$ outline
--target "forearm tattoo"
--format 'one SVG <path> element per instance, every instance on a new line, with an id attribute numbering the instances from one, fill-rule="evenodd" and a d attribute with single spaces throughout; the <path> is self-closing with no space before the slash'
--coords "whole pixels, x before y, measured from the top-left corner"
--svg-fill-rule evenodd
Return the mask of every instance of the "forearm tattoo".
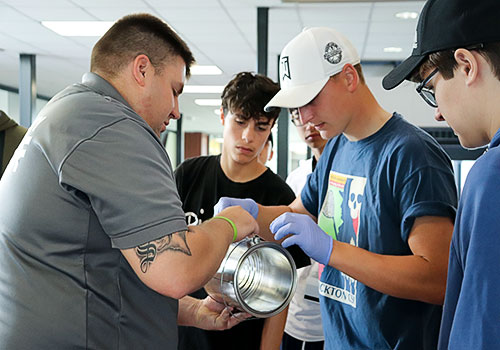
<path id="1" fill-rule="evenodd" d="M 189 256 L 192 255 L 186 239 L 186 231 L 182 231 L 165 236 L 160 239 L 143 244 L 136 247 L 136 253 L 140 260 L 141 272 L 146 273 L 151 265 L 159 254 L 166 251 L 175 251 L 183 253 Z"/>

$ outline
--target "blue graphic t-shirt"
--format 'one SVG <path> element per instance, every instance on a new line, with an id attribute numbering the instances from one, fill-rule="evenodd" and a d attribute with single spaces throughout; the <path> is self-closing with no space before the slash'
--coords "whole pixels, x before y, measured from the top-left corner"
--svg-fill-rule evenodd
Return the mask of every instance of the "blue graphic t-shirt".
<path id="1" fill-rule="evenodd" d="M 317 216 L 319 226 L 334 238 L 375 253 L 389 255 L 412 255 L 407 241 L 415 218 L 423 216 L 448 216 L 454 218 L 457 199 L 451 161 L 434 139 L 420 129 L 403 120 L 398 114 L 394 115 L 376 134 L 356 142 L 350 142 L 343 134 L 329 141 L 314 172 L 310 177 L 301 195 L 302 202 L 308 211 Z M 326 349 L 436 349 L 442 307 L 416 301 L 397 298 L 375 291 L 334 268 L 326 266 L 322 274 L 319 288 Z"/>
<path id="2" fill-rule="evenodd" d="M 499 330 L 500 306 L 498 299 L 500 287 L 500 275 L 498 268 L 500 261 L 500 217 L 499 212 L 500 200 L 500 129 L 492 139 L 488 151 L 478 159 L 468 174 L 458 210 L 451 246 L 446 294 L 438 349 L 500 349 L 500 334 Z"/>

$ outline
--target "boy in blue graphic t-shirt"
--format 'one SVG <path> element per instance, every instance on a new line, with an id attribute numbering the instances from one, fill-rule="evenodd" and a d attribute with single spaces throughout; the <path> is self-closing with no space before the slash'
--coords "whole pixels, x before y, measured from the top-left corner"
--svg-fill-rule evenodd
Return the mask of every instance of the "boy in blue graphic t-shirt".
<path id="1" fill-rule="evenodd" d="M 283 241 L 283 246 L 298 245 L 313 259 L 325 265 L 319 285 L 320 300 L 326 349 L 436 349 L 442 306 L 444 296 L 448 255 L 456 203 L 456 192 L 451 162 L 439 145 L 426 133 L 405 121 L 399 114 L 387 112 L 378 104 L 364 81 L 358 54 L 350 42 L 341 33 L 329 28 L 309 28 L 287 43 L 281 54 L 280 78 L 281 90 L 265 107 L 289 107 L 293 119 L 303 124 L 312 123 L 324 138 L 330 139 L 315 170 L 309 178 L 300 196 L 290 206 L 264 207 L 248 201 L 225 198 L 217 205 L 218 209 L 239 204 L 258 218 L 261 235 Z"/>

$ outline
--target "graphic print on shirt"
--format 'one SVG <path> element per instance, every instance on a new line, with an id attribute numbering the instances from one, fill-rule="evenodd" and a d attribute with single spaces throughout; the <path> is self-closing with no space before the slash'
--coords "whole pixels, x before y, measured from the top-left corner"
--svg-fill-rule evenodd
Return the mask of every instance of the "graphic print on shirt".
<path id="1" fill-rule="evenodd" d="M 200 216 L 204 214 L 204 209 L 202 208 L 200 209 L 200 213 L 199 217 L 195 212 L 186 212 L 185 214 L 186 222 L 188 226 L 192 225 L 194 226 L 199 225 L 203 222 Z"/>
<path id="2" fill-rule="evenodd" d="M 343 174 L 337 172 L 331 171 L 329 177 L 328 188 L 318 220 L 318 224 L 324 231 L 335 239 L 348 243 L 354 246 L 358 246 L 359 239 L 360 215 L 363 205 L 365 188 L 367 179 L 362 177 Z M 324 296 L 349 305 L 355 308 L 356 304 L 357 281 L 344 273 L 340 272 L 341 278 L 334 286 L 320 281 L 319 293 Z"/>

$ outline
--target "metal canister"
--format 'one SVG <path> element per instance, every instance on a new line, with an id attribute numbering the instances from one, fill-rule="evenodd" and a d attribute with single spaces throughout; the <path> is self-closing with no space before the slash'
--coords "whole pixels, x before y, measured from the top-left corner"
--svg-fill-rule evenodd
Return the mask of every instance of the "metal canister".
<path id="1" fill-rule="evenodd" d="M 205 287 L 207 293 L 216 300 L 221 301 L 227 306 L 231 306 L 259 318 L 271 317 L 281 312 L 290 302 L 295 291 L 297 275 L 295 263 L 288 251 L 276 243 L 264 241 L 256 236 L 251 238 L 246 238 L 238 242 L 231 244 L 217 272 Z"/>

